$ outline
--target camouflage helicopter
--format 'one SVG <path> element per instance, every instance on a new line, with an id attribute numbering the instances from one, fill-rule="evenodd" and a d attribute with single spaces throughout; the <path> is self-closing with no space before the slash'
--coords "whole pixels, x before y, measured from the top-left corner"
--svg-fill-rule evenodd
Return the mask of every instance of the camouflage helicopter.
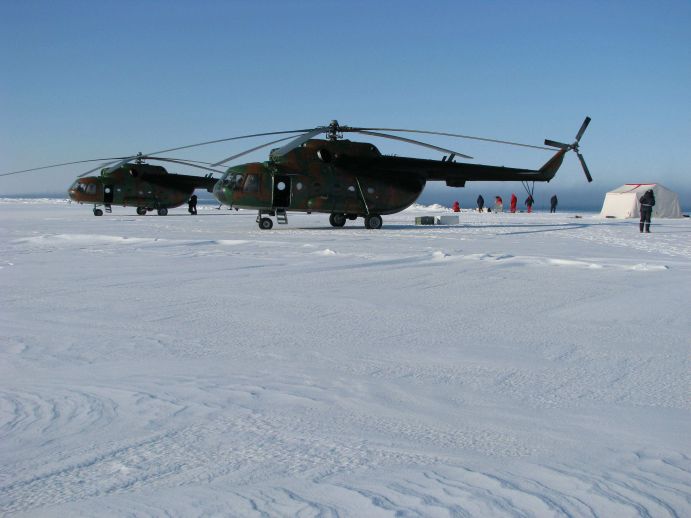
<path id="1" fill-rule="evenodd" d="M 219 172 L 210 168 L 185 161 L 164 158 L 146 157 L 151 160 L 161 160 L 214 171 L 203 177 L 193 175 L 171 174 L 162 166 L 148 164 L 143 162 L 143 158 L 139 157 L 132 163 L 128 162 L 114 166 L 102 168 L 99 176 L 78 177 L 68 190 L 68 195 L 74 202 L 94 204 L 93 212 L 95 216 L 102 216 L 103 212 L 98 206 L 102 204 L 107 212 L 111 212 L 111 205 L 134 206 L 138 215 L 144 215 L 150 211 L 156 210 L 158 215 L 163 216 L 168 215 L 168 209 L 180 206 L 188 200 L 195 189 L 203 188 L 211 193 L 217 179 L 212 177 L 213 172 Z"/>
<path id="2" fill-rule="evenodd" d="M 390 128 L 362 128 L 343 126 L 334 120 L 327 126 L 305 129 L 269 132 L 225 138 L 127 157 L 86 160 L 52 165 L 0 174 L 4 176 L 81 163 L 110 160 L 79 176 L 68 191 L 70 198 L 80 203 L 94 203 L 94 215 L 102 216 L 101 204 L 110 212 L 111 205 L 136 206 L 140 216 L 154 209 L 161 215 L 166 215 L 169 208 L 183 204 L 197 187 L 213 193 L 218 201 L 231 207 L 258 210 L 257 223 L 261 229 L 271 229 L 274 223 L 269 216 L 275 216 L 279 223 L 287 223 L 287 211 L 329 213 L 330 225 L 342 228 L 347 221 L 363 217 L 365 228 L 378 230 L 382 225 L 382 216 L 402 211 L 416 200 L 428 181 L 445 181 L 448 186 L 464 188 L 466 181 L 521 181 L 531 195 L 530 182 L 548 182 L 554 177 L 568 151 L 576 152 L 588 181 L 593 181 L 579 148 L 579 143 L 591 119 L 587 116 L 571 145 L 545 139 L 545 147 L 493 139 L 441 132 Z M 462 138 L 524 147 L 557 151 L 540 169 L 534 170 L 455 162 L 455 157 L 473 158 L 462 153 L 404 137 L 387 134 L 380 131 L 417 133 Z M 292 134 L 255 147 L 212 164 L 176 158 L 166 158 L 154 155 L 206 145 L 254 137 Z M 396 140 L 447 153 L 441 160 L 434 160 L 383 155 L 373 144 L 343 140 L 343 133 L 354 133 Z M 169 174 L 163 167 L 144 164 L 143 160 L 157 160 L 189 166 L 223 174 L 219 181 L 209 176 Z M 253 152 L 286 140 L 290 142 L 270 152 L 268 161 L 243 164 L 228 168 L 225 173 L 214 168 Z M 83 177 L 102 167 L 100 177 Z M 326 133 L 326 139 L 312 138 Z"/>
<path id="3" fill-rule="evenodd" d="M 154 210 L 161 216 L 167 215 L 168 209 L 182 205 L 196 189 L 204 189 L 211 193 L 217 180 L 211 176 L 215 173 L 222 175 L 225 171 L 216 169 L 210 163 L 193 160 L 158 156 L 162 154 L 207 145 L 248 138 L 272 135 L 301 133 L 308 129 L 262 133 L 219 139 L 176 147 L 144 154 L 140 153 L 130 156 L 92 159 L 67 162 L 10 172 L 0 173 L 0 177 L 33 172 L 57 167 L 96 162 L 103 162 L 99 165 L 78 176 L 68 189 L 68 195 L 72 201 L 94 205 L 93 212 L 95 216 L 102 216 L 104 211 L 98 207 L 104 206 L 107 213 L 112 211 L 112 205 L 136 207 L 137 214 L 142 215 Z M 161 161 L 211 171 L 205 176 L 170 174 L 164 167 L 144 163 L 145 160 Z M 86 176 L 100 170 L 100 176 Z M 280 142 L 292 137 L 291 136 L 273 142 Z"/>
<path id="4" fill-rule="evenodd" d="M 398 213 L 415 202 L 428 181 L 444 181 L 448 186 L 463 187 L 467 181 L 521 181 L 531 195 L 530 182 L 548 182 L 554 177 L 568 151 L 575 150 L 589 183 L 593 180 L 579 149 L 579 142 L 591 119 L 587 116 L 571 145 L 545 139 L 545 147 L 441 132 L 388 128 L 362 128 L 342 126 L 335 120 L 328 125 L 308 130 L 283 146 L 270 152 L 268 161 L 243 164 L 230 167 L 213 188 L 213 194 L 219 202 L 235 208 L 254 209 L 259 211 L 256 220 L 260 229 L 271 229 L 274 221 L 268 216 L 275 216 L 278 223 L 287 223 L 287 211 L 328 213 L 332 227 L 343 227 L 347 221 L 363 217 L 365 229 L 379 229 L 382 225 L 382 215 Z M 419 133 L 472 139 L 556 151 L 544 165 L 534 170 L 455 162 L 455 157 L 472 158 L 461 153 L 403 137 L 383 133 L 379 131 Z M 383 155 L 373 144 L 342 139 L 344 133 L 355 133 L 397 140 L 447 153 L 441 160 L 435 160 Z M 287 137 L 237 154 L 210 165 L 216 167 L 256 150 L 293 137 Z M 327 139 L 312 138 L 323 133 Z"/>
<path id="5" fill-rule="evenodd" d="M 72 201 L 82 204 L 94 204 L 93 215 L 102 216 L 104 211 L 98 207 L 103 206 L 107 212 L 112 212 L 112 205 L 136 207 L 137 214 L 142 215 L 154 210 L 161 216 L 167 215 L 168 209 L 180 206 L 188 200 L 195 189 L 203 188 L 211 193 L 217 180 L 212 177 L 213 173 L 223 174 L 223 172 L 209 167 L 202 162 L 152 156 L 139 154 L 132 157 L 123 157 L 111 159 L 93 159 L 52 165 L 0 174 L 2 176 L 23 173 L 60 166 L 106 160 L 118 160 L 105 163 L 80 175 L 68 189 L 68 195 Z M 205 176 L 170 174 L 164 167 L 145 163 L 144 159 L 168 162 L 211 171 Z M 100 176 L 85 176 L 99 169 Z"/>

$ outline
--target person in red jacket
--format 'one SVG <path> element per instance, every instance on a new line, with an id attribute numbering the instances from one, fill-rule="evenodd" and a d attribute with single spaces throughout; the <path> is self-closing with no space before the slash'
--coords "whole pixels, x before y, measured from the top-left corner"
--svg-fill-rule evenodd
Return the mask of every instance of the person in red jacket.
<path id="1" fill-rule="evenodd" d="M 534 203 L 534 200 L 531 194 L 530 196 L 530 193 L 525 201 L 525 205 L 527 206 L 527 212 L 530 213 L 532 212 L 532 207 Z"/>
<path id="2" fill-rule="evenodd" d="M 512 193 L 510 201 L 510 211 L 511 213 L 515 213 L 517 208 L 517 196 L 514 194 L 516 193 Z"/>
<path id="3" fill-rule="evenodd" d="M 453 205 L 452 206 L 452 211 L 455 212 L 460 212 L 460 206 L 458 201 L 454 201 Z"/>
<path id="4" fill-rule="evenodd" d="M 495 212 L 503 212 L 503 201 L 501 197 L 499 196 L 495 196 L 495 206 L 494 208 Z"/>

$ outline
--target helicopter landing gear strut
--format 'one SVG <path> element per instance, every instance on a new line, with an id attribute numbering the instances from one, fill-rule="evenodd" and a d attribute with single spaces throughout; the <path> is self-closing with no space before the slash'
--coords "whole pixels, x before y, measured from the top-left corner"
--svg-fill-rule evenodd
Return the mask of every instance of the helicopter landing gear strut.
<path id="1" fill-rule="evenodd" d="M 365 228 L 370 229 L 381 229 L 383 221 L 380 215 L 372 214 L 364 217 L 364 224 Z"/>
<path id="2" fill-rule="evenodd" d="M 259 210 L 257 216 L 256 221 L 260 229 L 265 230 L 270 230 L 273 226 L 273 221 L 268 217 L 263 216 L 266 214 L 273 215 L 273 213 L 269 211 L 265 211 Z"/>

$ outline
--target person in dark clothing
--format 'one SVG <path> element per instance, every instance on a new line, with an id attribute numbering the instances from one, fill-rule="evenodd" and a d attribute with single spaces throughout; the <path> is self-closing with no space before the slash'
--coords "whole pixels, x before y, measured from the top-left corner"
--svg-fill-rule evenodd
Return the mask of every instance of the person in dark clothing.
<path id="1" fill-rule="evenodd" d="M 640 219 L 639 228 L 641 233 L 644 232 L 644 226 L 646 234 L 650 232 L 650 226 L 652 213 L 655 202 L 654 194 L 652 190 L 647 190 L 639 200 L 640 206 Z"/>
<path id="2" fill-rule="evenodd" d="M 555 213 L 558 202 L 558 198 L 557 198 L 556 194 L 552 196 L 550 200 L 550 213 Z"/>
<path id="3" fill-rule="evenodd" d="M 479 212 L 483 212 L 484 202 L 484 198 L 481 196 L 483 195 L 479 195 L 477 199 L 477 204 Z"/>
<path id="4" fill-rule="evenodd" d="M 530 193 L 525 201 L 525 205 L 527 206 L 527 212 L 530 213 L 532 212 L 532 207 L 534 203 L 534 200 L 531 194 L 530 196 Z"/>
<path id="5" fill-rule="evenodd" d="M 193 194 L 190 198 L 188 202 L 188 212 L 193 215 L 197 215 L 197 207 L 196 209 L 197 203 L 197 196 Z"/>

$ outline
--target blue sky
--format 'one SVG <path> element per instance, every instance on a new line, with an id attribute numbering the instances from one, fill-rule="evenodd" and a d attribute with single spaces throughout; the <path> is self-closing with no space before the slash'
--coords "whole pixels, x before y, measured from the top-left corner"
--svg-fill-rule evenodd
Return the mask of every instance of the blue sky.
<path id="1" fill-rule="evenodd" d="M 540 144 L 546 138 L 570 142 L 586 114 L 594 119 L 580 144 L 596 182 L 587 186 L 575 155 L 569 156 L 555 181 L 536 189 L 546 197 L 557 191 L 562 199 L 596 200 L 598 206 L 605 191 L 622 183 L 658 181 L 680 192 L 684 206 L 691 206 L 691 1 L 558 2 L 554 1 L 293 1 L 30 1 L 0 3 L 0 172 L 59 162 L 148 151 L 248 133 L 318 126 L 337 118 L 343 124 L 447 131 Z M 473 155 L 476 162 L 512 166 L 537 167 L 549 158 L 546 152 L 434 138 L 426 140 Z M 83 168 L 64 168 L 0 179 L 0 194 L 62 192 Z M 426 202 L 469 198 L 480 189 L 487 196 L 521 190 L 520 185 L 477 185 L 466 191 L 429 185 L 423 197 Z M 216 160 L 261 143 L 253 140 L 183 153 L 188 158 Z M 382 152 L 434 158 L 435 152 L 382 140 L 375 141 Z M 267 154 L 261 151 L 247 160 L 263 160 Z"/>

